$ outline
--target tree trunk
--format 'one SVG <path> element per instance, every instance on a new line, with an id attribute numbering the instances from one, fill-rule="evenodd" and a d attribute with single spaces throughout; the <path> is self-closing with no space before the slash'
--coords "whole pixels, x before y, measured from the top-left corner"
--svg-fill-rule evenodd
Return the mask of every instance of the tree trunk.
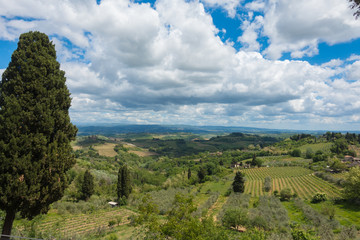
<path id="1" fill-rule="evenodd" d="M 1 238 L 1 240 L 6 240 L 10 239 L 11 232 L 14 219 L 15 219 L 15 214 L 16 212 L 12 210 L 7 210 L 6 213 L 5 221 L 4 221 L 2 233 Z"/>

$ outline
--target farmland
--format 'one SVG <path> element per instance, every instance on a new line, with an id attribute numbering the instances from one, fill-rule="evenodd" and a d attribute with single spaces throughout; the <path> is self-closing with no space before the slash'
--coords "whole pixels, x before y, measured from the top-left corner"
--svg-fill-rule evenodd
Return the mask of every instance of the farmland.
<path id="1" fill-rule="evenodd" d="M 292 193 L 296 193 L 299 197 L 306 199 L 310 199 L 317 192 L 322 192 L 326 193 L 329 197 L 334 198 L 340 197 L 340 189 L 329 183 L 313 175 L 311 170 L 299 167 L 274 167 L 266 168 L 245 169 L 243 171 L 247 177 L 247 181 L 245 187 L 245 193 L 247 193 L 254 197 L 257 197 L 263 195 L 271 195 L 275 190 L 280 191 L 285 188 L 291 188 Z M 272 190 L 267 193 L 263 191 L 263 183 L 266 176 L 270 176 L 272 179 Z"/>
<path id="2" fill-rule="evenodd" d="M 337 239 L 339 235 L 354 234 L 360 227 L 359 216 L 359 208 L 348 202 L 342 200 L 342 189 L 337 181 L 329 182 L 320 178 L 318 173 L 344 181 L 346 173 L 332 173 L 328 171 L 321 171 L 322 166 L 331 165 L 331 143 L 320 137 L 317 143 L 313 138 L 299 142 L 287 139 L 283 142 L 263 147 L 256 143 L 267 138 L 251 137 L 247 135 L 237 134 L 209 139 L 205 148 L 199 149 L 203 143 L 198 140 L 176 139 L 176 135 L 159 134 L 155 135 L 139 134 L 139 140 L 134 133 L 131 140 L 119 137 L 83 136 L 72 143 L 77 159 L 77 164 L 68 172 L 69 186 L 62 200 L 52 205 L 50 212 L 31 221 L 23 220 L 15 220 L 15 233 L 22 236 L 27 235 L 47 239 L 55 238 L 64 239 L 128 239 L 139 235 L 140 229 L 147 228 L 148 223 L 136 223 L 136 216 L 140 216 L 144 210 L 144 199 L 149 198 L 157 208 L 156 214 L 151 217 L 160 224 L 166 223 L 170 212 L 174 211 L 174 201 L 178 195 L 189 197 L 194 207 L 189 217 L 194 221 L 205 218 L 214 221 L 214 227 L 219 231 L 223 230 L 237 239 L 253 239 L 262 234 L 273 239 L 288 239 L 295 228 L 302 230 L 311 229 L 309 234 L 314 237 L 333 236 L 325 239 Z M 107 201 L 116 201 L 116 187 L 119 167 L 126 164 L 131 173 L 132 191 L 124 206 L 112 208 L 108 206 Z M 94 177 L 94 195 L 86 201 L 81 200 L 81 186 L 85 170 L 89 170 Z M 245 177 L 244 194 L 233 193 L 232 185 L 236 171 L 242 172 Z M 314 165 L 313 159 L 305 159 L 305 153 L 310 148 L 312 152 L 321 151 L 328 157 L 328 162 Z M 243 148 L 248 140 L 249 148 L 232 150 L 235 144 L 225 151 L 223 146 L 234 139 L 239 140 L 239 146 Z M 327 200 L 316 204 L 310 202 L 317 193 L 325 193 Z M 280 192 L 286 188 L 290 189 L 291 196 L 289 200 L 280 201 Z M 294 146 L 300 150 L 300 156 L 291 156 Z M 310 224 L 319 222 L 328 227 L 325 231 L 319 225 L 314 227 Z M 261 160 L 260 166 L 251 164 L 254 157 Z M 235 225 L 231 222 L 234 214 L 240 218 Z M 329 221 L 329 209 L 335 212 L 333 220 Z M 270 186 L 270 190 L 265 191 L 265 178 Z M 237 233 L 230 229 L 238 229 L 246 233 Z M 210 146 L 215 149 L 209 152 L 205 150 Z M 234 169 L 233 163 L 242 163 Z M 204 138 L 191 135 L 204 142 Z M 316 165 L 316 173 L 312 168 Z M 157 135 L 158 139 L 150 138 Z M 182 137 L 190 136 L 178 134 Z M 201 179 L 200 172 L 204 175 Z"/>

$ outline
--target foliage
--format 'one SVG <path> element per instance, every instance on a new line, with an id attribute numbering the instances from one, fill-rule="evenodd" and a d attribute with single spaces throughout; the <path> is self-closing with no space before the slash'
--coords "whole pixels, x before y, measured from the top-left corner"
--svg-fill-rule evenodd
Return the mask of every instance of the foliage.
<path id="1" fill-rule="evenodd" d="M 200 183 L 201 183 L 205 182 L 206 172 L 206 171 L 204 167 L 200 167 L 200 169 L 198 171 L 197 175 Z"/>
<path id="2" fill-rule="evenodd" d="M 305 230 L 300 228 L 299 226 L 292 226 L 291 233 L 292 239 L 295 240 L 317 240 L 320 238 L 315 237 L 311 234 Z"/>
<path id="3" fill-rule="evenodd" d="M 250 222 L 250 226 L 260 228 L 266 230 L 276 230 L 281 232 L 285 232 L 289 231 L 289 220 L 288 215 L 286 209 L 282 205 L 278 198 L 271 196 L 260 196 L 258 203 L 254 207 L 254 208 L 250 210 L 249 216 Z"/>
<path id="4" fill-rule="evenodd" d="M 270 176 L 266 176 L 268 177 L 265 177 L 264 184 L 264 190 L 265 192 L 269 192 L 271 189 L 272 185 L 272 181 Z"/>
<path id="5" fill-rule="evenodd" d="M 131 192 L 132 187 L 131 189 L 130 174 L 126 163 L 119 168 L 118 177 L 117 190 L 117 194 L 118 200 L 125 199 L 123 198 L 127 199 L 129 196 Z"/>
<path id="6" fill-rule="evenodd" d="M 234 180 L 232 184 L 233 190 L 234 192 L 238 192 L 243 193 L 245 189 L 245 175 L 239 171 L 237 171 Z"/>
<path id="7" fill-rule="evenodd" d="M 360 167 L 357 166 L 350 169 L 350 171 L 345 175 L 344 190 L 344 198 L 349 199 L 360 199 L 360 190 L 359 192 L 360 186 Z"/>
<path id="8" fill-rule="evenodd" d="M 23 217 L 31 218 L 41 213 L 47 212 L 50 204 L 62 197 L 67 184 L 66 173 L 72 166 L 74 162 L 70 141 L 74 140 L 77 130 L 75 126 L 71 124 L 68 111 L 71 103 L 70 94 L 65 84 L 66 79 L 64 71 L 60 70 L 60 65 L 56 60 L 56 54 L 55 47 L 45 34 L 38 32 L 31 32 L 20 35 L 18 47 L 14 52 L 8 67 L 3 74 L 0 86 L 0 199 L 0 208 L 7 212 L 3 230 L 3 234 L 10 234 L 12 223 L 16 212 L 20 212 Z"/>
<path id="9" fill-rule="evenodd" d="M 182 188 L 169 188 L 167 189 L 163 189 L 155 191 L 148 192 L 146 195 L 147 195 L 156 203 L 159 213 L 159 214 L 164 215 L 168 212 L 169 212 L 171 208 L 175 198 L 176 194 L 185 194 L 189 193 L 190 189 L 188 188 L 180 189 Z M 134 194 L 132 194 L 129 199 L 129 205 L 137 207 L 142 204 L 141 196 L 138 196 Z"/>
<path id="10" fill-rule="evenodd" d="M 240 208 L 236 207 L 238 208 L 230 208 L 226 209 L 222 218 L 222 225 L 228 228 L 235 228 L 238 226 L 247 226 L 249 221 L 248 217 L 247 216 L 247 211 L 244 209 Z"/>
<path id="11" fill-rule="evenodd" d="M 86 170 L 84 174 L 84 176 L 81 188 L 81 199 L 86 201 L 87 200 L 89 199 L 94 192 L 94 178 L 91 173 L 87 170 Z"/>
<path id="12" fill-rule="evenodd" d="M 311 148 L 307 148 L 306 151 L 305 158 L 308 159 L 312 159 L 314 154 L 312 149 Z"/>
<path id="13" fill-rule="evenodd" d="M 332 232 L 332 229 L 336 229 L 339 225 L 339 222 L 333 219 L 329 219 L 324 216 L 305 203 L 300 199 L 296 198 L 294 201 L 295 206 L 302 210 L 303 213 L 306 219 L 312 223 L 315 227 L 324 227 L 318 231 L 322 231 L 322 234 L 326 234 L 328 232 Z"/>
<path id="14" fill-rule="evenodd" d="M 251 163 L 252 167 L 253 166 L 261 167 L 263 163 L 263 160 L 259 158 L 257 158 L 255 153 L 254 153 Z"/>
<path id="15" fill-rule="evenodd" d="M 280 200 L 283 201 L 290 201 L 290 200 L 292 196 L 291 189 L 289 188 L 285 188 L 281 190 L 280 193 Z"/>
<path id="16" fill-rule="evenodd" d="M 313 157 L 313 162 L 315 162 L 326 161 L 328 157 L 326 153 L 325 155 L 321 150 L 320 150 L 316 151 L 316 152 Z"/>
<path id="17" fill-rule="evenodd" d="M 212 218 L 206 218 L 200 219 L 191 215 L 197 209 L 194 205 L 192 197 L 178 194 L 175 197 L 172 208 L 167 216 L 165 221 L 159 221 L 159 219 L 155 218 L 150 222 L 146 225 L 145 239 L 177 239 L 181 240 L 194 239 L 228 239 L 228 237 L 224 230 L 216 226 Z"/>
<path id="18" fill-rule="evenodd" d="M 337 185 L 340 187 L 343 187 L 344 179 L 340 178 L 338 178 L 334 177 L 334 174 L 327 173 L 323 172 L 315 172 L 314 175 L 324 180 Z"/>
<path id="19" fill-rule="evenodd" d="M 319 203 L 327 200 L 327 195 L 324 193 L 320 193 L 318 192 L 312 197 L 311 202 L 312 203 Z"/>
<path id="20" fill-rule="evenodd" d="M 347 139 L 342 138 L 338 139 L 334 141 L 334 145 L 330 148 L 331 152 L 335 153 L 336 154 L 342 154 L 346 153 L 346 152 L 348 149 L 348 144 L 346 140 Z"/>
<path id="21" fill-rule="evenodd" d="M 294 157 L 300 157 L 301 155 L 301 150 L 299 149 L 294 149 L 294 150 L 290 152 L 290 155 Z"/>

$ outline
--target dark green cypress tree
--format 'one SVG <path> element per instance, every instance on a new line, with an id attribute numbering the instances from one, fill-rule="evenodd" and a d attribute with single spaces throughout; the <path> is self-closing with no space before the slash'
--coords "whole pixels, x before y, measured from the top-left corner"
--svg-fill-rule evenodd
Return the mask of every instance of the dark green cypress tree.
<path id="1" fill-rule="evenodd" d="M 200 167 L 200 168 L 197 173 L 198 177 L 200 183 L 203 183 L 205 181 L 206 173 L 206 169 L 204 167 Z"/>
<path id="2" fill-rule="evenodd" d="M 86 201 L 93 195 L 94 191 L 94 179 L 91 173 L 87 170 L 86 170 L 84 174 L 83 183 L 82 181 L 81 190 L 81 195 L 82 195 L 81 199 Z"/>
<path id="3" fill-rule="evenodd" d="M 233 182 L 232 184 L 234 193 L 235 192 L 238 192 L 243 193 L 245 189 L 245 175 L 239 171 L 237 171 Z"/>
<path id="4" fill-rule="evenodd" d="M 118 201 L 119 201 L 124 198 L 128 198 L 131 192 L 131 189 L 130 174 L 126 164 L 123 164 L 119 169 L 118 176 L 117 191 Z"/>
<path id="5" fill-rule="evenodd" d="M 47 212 L 49 205 L 62 197 L 67 184 L 66 171 L 70 169 L 75 162 L 70 141 L 75 139 L 77 128 L 71 124 L 68 112 L 71 102 L 70 94 L 65 83 L 66 79 L 64 71 L 60 70 L 60 65 L 56 60 L 56 53 L 54 45 L 49 40 L 48 36 L 39 32 L 29 32 L 20 36 L 17 48 L 14 52 L 8 67 L 3 73 L 0 85 L 0 208 L 6 212 L 2 234 L 10 235 L 14 218 L 17 211 L 23 216 L 30 219 L 39 214 Z"/>
<path id="6" fill-rule="evenodd" d="M 187 176 L 189 180 L 191 177 L 191 170 L 192 169 L 188 168 L 188 176 Z"/>

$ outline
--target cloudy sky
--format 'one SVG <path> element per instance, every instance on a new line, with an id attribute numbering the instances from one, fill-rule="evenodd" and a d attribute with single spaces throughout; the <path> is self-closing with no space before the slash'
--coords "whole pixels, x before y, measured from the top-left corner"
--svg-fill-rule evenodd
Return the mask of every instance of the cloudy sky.
<path id="1" fill-rule="evenodd" d="M 58 60 L 66 74 L 68 86 L 72 94 L 71 118 L 76 124 L 94 123 L 177 124 L 265 127 L 269 128 L 343 130 L 360 130 L 360 19 L 356 20 L 346 0 L 158 0 L 154 1 L 100 0 L 0 0 L 0 74 L 7 67 L 12 53 L 16 48 L 19 35 L 24 32 L 37 30 L 48 34 L 56 47 Z"/>

